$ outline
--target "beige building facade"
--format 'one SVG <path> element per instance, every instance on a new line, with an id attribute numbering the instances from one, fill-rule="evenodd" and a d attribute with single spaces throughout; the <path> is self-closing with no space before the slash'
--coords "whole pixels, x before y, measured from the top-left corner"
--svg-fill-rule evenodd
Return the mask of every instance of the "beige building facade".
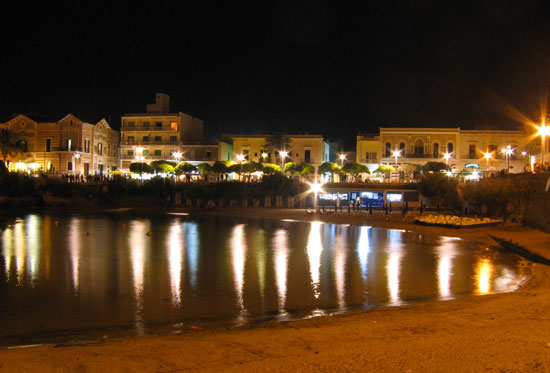
<path id="1" fill-rule="evenodd" d="M 289 152 L 284 162 L 307 163 L 311 164 L 316 168 L 324 162 L 328 162 L 329 156 L 329 146 L 324 140 L 322 135 L 286 135 L 291 141 L 291 149 L 283 149 Z M 232 135 L 234 156 L 243 155 L 245 160 L 249 161 L 269 163 L 276 163 L 275 154 L 267 154 L 265 145 L 268 135 Z M 267 157 L 261 156 L 266 153 Z"/>
<path id="2" fill-rule="evenodd" d="M 529 162 L 531 144 L 525 131 L 481 130 L 463 130 L 459 128 L 387 128 L 381 127 L 379 135 L 375 136 L 361 135 L 357 136 L 357 162 L 368 165 L 371 169 L 380 164 L 396 166 L 406 163 L 410 163 L 423 165 L 428 162 L 446 162 L 452 169 L 461 170 L 468 166 L 478 168 L 482 170 L 499 170 L 509 168 L 511 172 L 523 172 L 524 168 Z M 490 159 L 485 158 L 486 153 L 492 154 Z M 510 149 L 507 155 L 504 149 Z M 374 158 L 378 162 L 371 162 Z"/>
<path id="3" fill-rule="evenodd" d="M 121 130 L 121 152 L 120 157 L 122 169 L 127 170 L 132 162 L 150 162 L 156 160 L 163 160 L 176 161 L 185 159 L 177 159 L 173 154 L 183 153 L 183 145 L 200 145 L 203 139 L 203 121 L 181 112 L 175 113 L 169 113 L 169 96 L 161 93 L 157 93 L 155 104 L 147 104 L 147 113 L 127 114 L 122 117 Z"/>
<path id="4" fill-rule="evenodd" d="M 86 123 L 71 114 L 70 114 L 55 122 L 43 122 L 24 115 L 18 115 L 6 122 L 0 124 L 0 128 L 5 128 L 20 133 L 23 139 L 20 144 L 22 150 L 21 154 L 12 154 L 7 160 L 10 164 L 10 169 L 21 168 L 57 175 L 61 174 L 88 175 L 100 174 L 118 169 L 118 154 L 119 132 L 112 129 L 106 121 L 102 120 L 95 124 Z"/>

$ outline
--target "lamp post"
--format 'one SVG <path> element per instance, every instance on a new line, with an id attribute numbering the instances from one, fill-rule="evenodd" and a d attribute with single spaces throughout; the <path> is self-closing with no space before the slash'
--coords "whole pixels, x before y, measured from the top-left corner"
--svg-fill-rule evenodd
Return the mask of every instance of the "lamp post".
<path id="1" fill-rule="evenodd" d="M 244 155 L 240 154 L 236 156 L 237 160 L 238 160 L 240 165 L 239 170 L 239 181 L 242 181 L 242 162 L 244 161 L 245 157 Z"/>
<path id="2" fill-rule="evenodd" d="M 443 153 L 443 157 L 445 160 L 446 165 L 448 166 L 448 161 L 451 156 L 451 153 Z"/>
<path id="3" fill-rule="evenodd" d="M 399 156 L 401 156 L 401 150 L 395 150 L 392 152 L 392 156 L 395 157 L 395 167 L 397 170 L 397 161 Z"/>
<path id="4" fill-rule="evenodd" d="M 263 152 L 262 151 L 261 156 L 262 157 L 264 164 L 266 160 L 268 156 L 268 154 L 266 152 Z"/>
<path id="5" fill-rule="evenodd" d="M 316 212 L 318 209 L 318 201 L 317 203 L 318 197 L 318 193 L 321 192 L 322 192 L 322 184 L 319 184 L 316 180 L 315 183 L 310 183 L 310 192 L 313 192 L 314 194 L 314 199 L 313 204 L 314 202 L 314 208 Z"/>
<path id="6" fill-rule="evenodd" d="M 511 154 L 513 154 L 514 150 L 512 149 L 510 145 L 506 146 L 508 147 L 502 149 L 502 151 L 505 155 L 506 157 L 506 161 L 507 169 L 509 172 L 509 163 Z"/>
<path id="7" fill-rule="evenodd" d="M 285 158 L 287 157 L 288 153 L 288 152 L 284 150 L 279 152 L 281 158 L 282 164 L 282 172 L 284 175 L 285 169 L 284 171 L 285 165 Z"/>
<path id="8" fill-rule="evenodd" d="M 489 160 L 492 159 L 492 152 L 486 151 L 488 152 L 484 153 L 484 157 L 482 158 L 485 158 L 487 163 L 487 169 L 489 166 Z"/>
<path id="9" fill-rule="evenodd" d="M 179 164 L 179 161 L 182 157 L 182 153 L 178 151 L 179 152 L 173 152 L 172 155 L 176 160 L 177 164 Z"/>
<path id="10" fill-rule="evenodd" d="M 341 168 L 342 166 L 343 168 L 344 162 L 346 159 L 346 158 L 345 154 L 341 154 L 340 153 L 339 158 L 341 161 Z"/>
<path id="11" fill-rule="evenodd" d="M 537 136 L 540 135 L 541 137 L 541 165 L 544 166 L 544 162 L 545 142 L 545 137 L 550 135 L 550 127 L 547 127 L 544 122 L 543 122 L 541 126 L 539 127 L 537 126 L 538 131 Z"/>

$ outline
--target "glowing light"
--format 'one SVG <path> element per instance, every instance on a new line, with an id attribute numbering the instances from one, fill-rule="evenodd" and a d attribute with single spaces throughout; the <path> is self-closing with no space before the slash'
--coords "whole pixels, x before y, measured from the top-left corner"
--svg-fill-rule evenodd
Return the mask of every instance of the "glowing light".
<path id="1" fill-rule="evenodd" d="M 489 293 L 491 290 L 491 284 L 493 269 L 492 263 L 487 259 L 481 259 L 477 264 L 475 271 L 475 278 L 477 287 L 475 292 L 481 295 Z"/>
<path id="2" fill-rule="evenodd" d="M 143 155 L 143 152 L 144 148 L 139 146 L 137 147 L 136 148 L 136 154 L 139 155 Z"/>
<path id="3" fill-rule="evenodd" d="M 334 265 L 333 270 L 335 275 L 336 283 L 336 289 L 339 309 L 345 308 L 345 291 L 346 269 L 347 247 L 346 235 L 342 234 L 338 234 L 335 238 L 334 247 Z M 345 230 L 347 230 L 347 227 L 341 227 Z"/>
<path id="4" fill-rule="evenodd" d="M 279 311 L 284 314 L 285 310 L 287 293 L 287 283 L 288 261 L 288 245 L 287 230 L 280 229 L 275 232 L 275 235 L 273 241 L 273 246 L 275 250 L 275 271 L 278 294 Z"/>
<path id="5" fill-rule="evenodd" d="M 318 183 L 317 181 L 313 183 L 308 183 L 310 187 L 310 192 L 317 193 L 321 193 L 323 192 L 322 185 L 323 187 L 323 183 Z"/>
<path id="6" fill-rule="evenodd" d="M 307 253 L 309 261 L 310 274 L 312 287 L 315 298 L 319 298 L 320 292 L 320 263 L 321 256 L 323 249 L 321 238 L 321 222 L 312 222 L 308 239 L 307 248 Z"/>
<path id="7" fill-rule="evenodd" d="M 15 224 L 14 229 L 15 255 L 18 284 L 21 284 L 23 281 L 25 264 L 26 260 L 26 249 L 25 251 L 26 243 L 26 239 L 23 222 L 19 222 Z"/>
<path id="8" fill-rule="evenodd" d="M 438 260 L 437 267 L 438 285 L 440 297 L 443 300 L 447 300 L 452 299 L 451 286 L 451 280 L 453 272 L 453 261 L 458 252 L 456 246 L 456 240 L 446 237 L 441 237 L 443 243 L 435 249 L 437 254 Z"/>
<path id="9" fill-rule="evenodd" d="M 3 252 L 2 256 L 4 257 L 5 267 L 6 279 L 9 281 L 11 273 L 11 261 L 13 254 L 13 231 L 11 227 L 7 227 L 2 234 L 2 242 Z"/>
<path id="10" fill-rule="evenodd" d="M 388 303 L 391 305 L 401 305 L 400 292 L 400 286 L 401 264 L 403 255 L 403 250 L 399 232 L 388 230 L 389 240 L 389 250 L 388 261 L 386 266 L 386 270 L 388 282 L 388 289 L 390 298 Z"/>
<path id="11" fill-rule="evenodd" d="M 167 243 L 167 259 L 169 267 L 170 282 L 171 286 L 172 302 L 174 306 L 179 307 L 181 306 L 181 280 L 183 264 L 183 257 L 182 253 L 184 249 L 182 237 L 182 231 L 180 222 L 176 219 L 172 223 L 170 227 Z"/>
<path id="12" fill-rule="evenodd" d="M 188 222 L 183 225 L 185 240 L 188 266 L 190 274 L 190 279 L 191 287 L 194 291 L 197 281 L 197 274 L 199 262 L 199 242 L 197 224 L 196 222 Z"/>
<path id="13" fill-rule="evenodd" d="M 39 164 L 35 162 L 32 162 L 28 164 L 28 168 L 34 171 L 38 169 L 40 166 Z"/>
<path id="14" fill-rule="evenodd" d="M 268 154 L 264 152 L 262 154 L 261 152 L 261 157 L 265 160 L 268 156 Z"/>
<path id="15" fill-rule="evenodd" d="M 25 163 L 21 162 L 17 162 L 15 165 L 16 170 L 25 170 L 27 169 L 27 165 Z"/>
<path id="16" fill-rule="evenodd" d="M 135 321 L 136 329 L 139 335 L 143 335 L 145 327 L 143 314 L 144 290 L 145 258 L 147 246 L 146 233 L 149 227 L 145 222 L 137 220 L 132 222 L 129 228 L 129 244 L 133 278 L 136 307 L 135 312 Z"/>
<path id="17" fill-rule="evenodd" d="M 244 225 L 242 224 L 234 226 L 231 239 L 231 251 L 233 267 L 234 280 L 234 284 L 237 300 L 237 304 L 239 308 L 241 316 L 246 315 L 246 310 L 244 306 L 243 292 L 244 288 L 244 272 L 246 253 L 247 250 L 245 242 L 244 231 Z"/>
<path id="18" fill-rule="evenodd" d="M 183 154 L 182 153 L 177 151 L 178 152 L 173 152 L 172 155 L 175 159 L 179 162 L 179 161 L 182 157 Z"/>
<path id="19" fill-rule="evenodd" d="M 81 158 L 80 157 L 80 153 L 79 155 L 78 153 L 73 156 L 77 159 Z"/>
<path id="20" fill-rule="evenodd" d="M 279 153 L 282 159 L 286 158 L 288 156 L 288 152 L 283 150 L 284 151 L 280 151 Z"/>
<path id="21" fill-rule="evenodd" d="M 236 157 L 239 162 L 243 162 L 245 160 L 245 156 L 241 154 L 237 155 L 236 156 Z"/>
<path id="22" fill-rule="evenodd" d="M 68 245 L 71 261 L 72 276 L 73 290 L 76 295 L 79 290 L 79 275 L 80 269 L 81 247 L 81 238 L 82 234 L 81 229 L 81 224 L 80 220 L 76 218 L 72 218 L 69 224 L 68 241 Z"/>
<path id="23" fill-rule="evenodd" d="M 368 258 L 370 251 L 370 245 L 369 236 L 371 227 L 367 226 L 361 226 L 360 231 L 357 249 L 363 278 L 366 282 L 367 277 L 368 265 Z"/>

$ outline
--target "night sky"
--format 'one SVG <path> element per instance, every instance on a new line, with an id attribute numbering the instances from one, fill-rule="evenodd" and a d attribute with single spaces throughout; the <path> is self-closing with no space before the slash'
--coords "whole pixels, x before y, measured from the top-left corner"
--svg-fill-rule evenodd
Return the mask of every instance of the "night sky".
<path id="1" fill-rule="evenodd" d="M 147 4 L 111 2 L 69 2 L 61 7 L 51 3 L 13 2 L 13 8 L 4 8 L 1 27 L 0 92 L 0 116 L 4 119 L 14 113 L 32 113 L 56 120 L 70 112 L 90 123 L 105 117 L 114 128 L 119 128 L 121 113 L 145 112 L 145 104 L 153 102 L 155 92 L 170 94 L 172 111 L 183 111 L 204 120 L 207 139 L 216 139 L 220 133 L 259 133 L 279 130 L 291 133 L 307 132 L 342 138 L 349 149 L 359 131 L 375 131 L 384 125 L 478 128 L 523 128 L 517 112 L 535 120 L 540 117 L 541 100 L 545 101 L 550 85 L 550 13 L 542 1 L 438 1 L 434 0 L 305 2 L 291 0 L 242 5 L 236 2 L 151 2 Z"/>

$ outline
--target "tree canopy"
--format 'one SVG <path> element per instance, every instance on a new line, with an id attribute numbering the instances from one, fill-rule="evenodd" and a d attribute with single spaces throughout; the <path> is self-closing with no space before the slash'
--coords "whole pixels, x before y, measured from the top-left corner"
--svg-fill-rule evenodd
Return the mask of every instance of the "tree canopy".
<path id="1" fill-rule="evenodd" d="M 8 156 L 15 153 L 21 153 L 22 151 L 20 144 L 24 137 L 21 132 L 8 129 L 0 129 L 0 154 L 1 152 L 3 162 L 5 163 Z"/>
<path id="2" fill-rule="evenodd" d="M 437 162 L 431 161 L 426 163 L 426 164 L 422 166 L 422 170 L 424 173 L 433 172 L 440 172 L 443 170 L 450 170 L 450 168 L 446 163 L 442 162 Z"/>

